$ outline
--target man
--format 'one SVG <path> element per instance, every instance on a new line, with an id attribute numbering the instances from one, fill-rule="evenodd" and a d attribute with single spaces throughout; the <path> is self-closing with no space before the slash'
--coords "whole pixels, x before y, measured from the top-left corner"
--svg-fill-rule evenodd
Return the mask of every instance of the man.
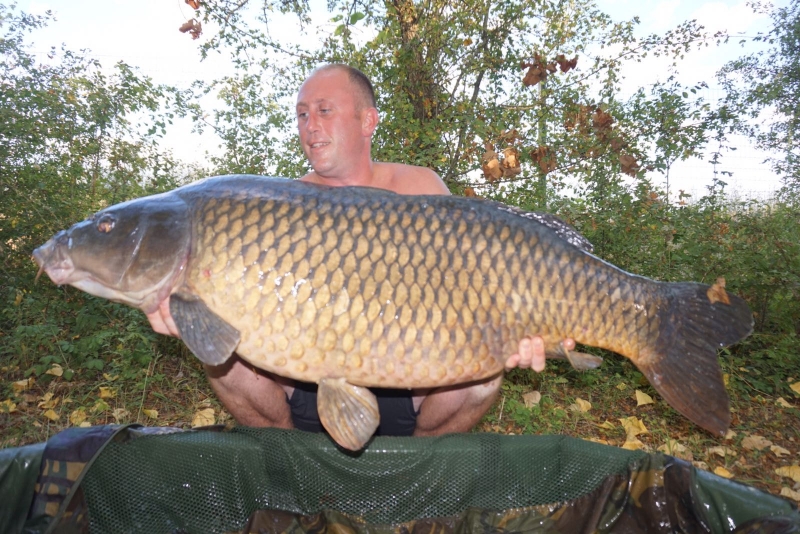
<path id="1" fill-rule="evenodd" d="M 379 122 L 372 85 L 362 72 L 344 65 L 329 65 L 316 69 L 302 85 L 298 94 L 296 107 L 299 138 L 313 171 L 302 177 L 301 181 L 336 186 L 352 185 L 378 187 L 402 194 L 449 194 L 449 190 L 435 172 L 426 168 L 401 164 L 373 162 L 371 158 L 371 138 Z M 237 422 L 244 425 L 321 430 L 316 411 L 316 386 L 304 384 L 254 368 L 235 355 L 219 367 L 205 367 L 212 389 Z M 502 374 L 495 378 L 472 384 L 413 391 L 393 390 L 376 390 L 381 416 L 378 434 L 423 436 L 469 431 L 491 406 L 497 395 L 502 379 Z M 506 359 L 506 368 L 531 367 L 538 372 L 544 369 L 544 342 L 539 336 L 520 341 L 518 353 Z M 147 316 L 155 331 L 166 334 L 177 335 L 166 298 L 157 311 Z M 565 348 L 574 349 L 574 340 L 564 340 Z"/>

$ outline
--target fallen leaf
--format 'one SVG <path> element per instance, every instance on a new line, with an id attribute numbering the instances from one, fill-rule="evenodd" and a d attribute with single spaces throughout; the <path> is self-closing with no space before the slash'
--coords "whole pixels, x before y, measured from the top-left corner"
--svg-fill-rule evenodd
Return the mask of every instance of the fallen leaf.
<path id="1" fill-rule="evenodd" d="M 725 446 L 717 446 L 707 449 L 707 455 L 714 454 L 724 458 L 728 456 L 735 456 L 736 452 L 733 448 Z"/>
<path id="2" fill-rule="evenodd" d="M 97 413 L 105 411 L 110 409 L 110 407 L 104 400 L 100 399 L 98 399 L 95 403 L 91 410 L 93 413 Z"/>
<path id="3" fill-rule="evenodd" d="M 790 389 L 792 389 L 793 390 L 795 394 L 800 395 L 800 381 L 797 381 L 790 385 Z"/>
<path id="4" fill-rule="evenodd" d="M 118 424 L 120 420 L 130 415 L 130 413 L 127 409 L 121 408 L 117 408 L 112 411 L 112 415 Z"/>
<path id="5" fill-rule="evenodd" d="M 87 415 L 83 407 L 75 410 L 70 414 L 69 419 L 71 424 L 75 426 L 79 426 L 88 419 Z"/>
<path id="6" fill-rule="evenodd" d="M 103 375 L 102 375 L 104 379 L 110 382 L 112 382 L 116 381 L 119 377 L 119 375 L 111 375 L 107 373 L 103 373 Z"/>
<path id="7" fill-rule="evenodd" d="M 103 386 L 99 387 L 100 393 L 100 398 L 102 399 L 115 398 L 117 394 L 117 393 L 116 389 L 107 387 L 101 387 Z"/>
<path id="8" fill-rule="evenodd" d="M 43 413 L 44 416 L 52 421 L 56 421 L 59 419 L 59 415 L 53 410 L 49 409 Z"/>
<path id="9" fill-rule="evenodd" d="M 52 367 L 45 372 L 45 374 L 60 377 L 62 376 L 64 371 L 63 370 L 62 366 L 56 363 L 55 362 Z"/>
<path id="10" fill-rule="evenodd" d="M 622 391 L 626 389 L 628 385 L 623 382 L 621 382 L 615 387 L 619 390 Z"/>
<path id="11" fill-rule="evenodd" d="M 692 461 L 692 465 L 697 468 L 703 470 L 708 471 L 708 465 L 706 462 L 702 461 Z"/>
<path id="12" fill-rule="evenodd" d="M 61 399 L 58 397 L 53 398 L 53 392 L 48 392 L 41 398 L 41 402 L 38 403 L 38 407 L 44 409 L 51 409 L 56 407 L 59 403 Z"/>
<path id="13" fill-rule="evenodd" d="M 733 474 L 729 471 L 723 467 L 719 466 L 714 469 L 713 473 L 717 475 L 728 479 L 733 478 Z"/>
<path id="14" fill-rule="evenodd" d="M 616 426 L 615 424 L 607 420 L 601 424 L 596 425 L 599 426 L 597 427 L 607 430 L 613 430 L 617 427 Z"/>
<path id="15" fill-rule="evenodd" d="M 718 277 L 715 282 L 707 291 L 707 298 L 711 304 L 718 302 L 725 304 L 731 304 L 727 293 L 725 290 L 725 286 L 726 282 L 724 277 Z"/>
<path id="16" fill-rule="evenodd" d="M 787 487 L 782 487 L 780 493 L 781 496 L 790 498 L 796 501 L 800 502 L 800 491 L 795 491 Z"/>
<path id="17" fill-rule="evenodd" d="M 524 403 L 527 408 L 531 408 L 536 405 L 538 405 L 541 400 L 542 396 L 539 391 L 531 391 L 522 395 Z"/>
<path id="18" fill-rule="evenodd" d="M 152 419 L 157 419 L 158 417 L 158 411 L 154 409 L 144 409 L 141 411 L 145 414 L 144 415 Z"/>
<path id="19" fill-rule="evenodd" d="M 772 442 L 768 440 L 761 436 L 755 435 L 747 436 L 742 440 L 742 447 L 747 450 L 762 450 L 772 445 Z"/>
<path id="20" fill-rule="evenodd" d="M 789 477 L 794 481 L 800 483 L 800 465 L 792 465 L 790 466 L 786 466 L 775 469 L 775 473 L 781 476 Z"/>
<path id="21" fill-rule="evenodd" d="M 35 381 L 33 377 L 29 377 L 28 379 L 17 381 L 12 383 L 12 390 L 15 394 L 31 388 Z"/>
<path id="22" fill-rule="evenodd" d="M 688 461 L 693 461 L 693 455 L 691 451 L 679 442 L 676 440 L 668 439 L 666 443 L 657 448 L 657 450 L 669 455 Z"/>
<path id="23" fill-rule="evenodd" d="M 777 405 L 782 407 L 785 408 L 789 408 L 793 407 L 792 404 L 791 404 L 782 397 L 779 397 L 776 402 Z"/>
<path id="24" fill-rule="evenodd" d="M 16 412 L 17 408 L 16 404 L 9 399 L 0 402 L 0 413 L 11 413 Z"/>
<path id="25" fill-rule="evenodd" d="M 585 413 L 589 411 L 592 407 L 591 403 L 583 399 L 576 398 L 575 403 L 569 406 L 570 410 L 581 413 Z"/>
<path id="26" fill-rule="evenodd" d="M 622 446 L 623 449 L 632 450 L 642 450 L 646 448 L 645 444 L 637 438 L 633 436 L 628 436 L 625 442 Z"/>
<path id="27" fill-rule="evenodd" d="M 206 408 L 196 412 L 194 415 L 191 426 L 194 428 L 195 427 L 213 425 L 215 422 L 215 416 L 213 408 Z"/>
<path id="28" fill-rule="evenodd" d="M 640 419 L 634 416 L 624 418 L 619 419 L 622 425 L 626 432 L 628 439 L 634 436 L 644 433 L 648 433 L 648 431 Z"/>
<path id="29" fill-rule="evenodd" d="M 598 438 L 590 437 L 586 437 L 588 438 L 581 438 L 587 441 L 589 441 L 605 445 L 610 445 L 610 443 L 606 440 Z"/>
<path id="30" fill-rule="evenodd" d="M 736 437 L 737 433 L 730 429 L 726 432 L 726 433 L 723 439 L 728 440 L 730 440 Z"/>
<path id="31" fill-rule="evenodd" d="M 790 451 L 784 448 L 777 445 L 771 445 L 770 447 L 770 451 L 774 453 L 778 458 L 780 458 L 787 455 L 789 455 L 792 453 Z"/>
<path id="32" fill-rule="evenodd" d="M 84 421 L 78 425 L 81 428 L 87 428 L 92 426 L 92 424 L 87 420 L 88 421 Z"/>
<path id="33" fill-rule="evenodd" d="M 635 397 L 637 402 L 637 406 L 640 406 L 655 403 L 651 396 L 637 389 L 635 392 Z"/>

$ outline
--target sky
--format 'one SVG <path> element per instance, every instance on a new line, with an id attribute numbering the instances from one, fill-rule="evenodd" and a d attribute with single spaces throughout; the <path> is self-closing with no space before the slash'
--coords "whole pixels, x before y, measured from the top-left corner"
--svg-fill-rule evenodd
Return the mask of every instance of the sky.
<path id="1" fill-rule="evenodd" d="M 55 13 L 56 21 L 34 35 L 34 50 L 44 56 L 51 46 L 66 45 L 70 50 L 89 49 L 92 55 L 108 67 L 120 60 L 137 67 L 156 82 L 184 86 L 196 79 L 211 79 L 233 71 L 223 55 L 214 55 L 201 62 L 198 42 L 177 30 L 195 12 L 182 0 L 22 0 L 17 4 L 22 11 L 39 14 L 49 9 Z M 663 33 L 686 20 L 695 19 L 709 30 L 726 30 L 731 34 L 754 35 L 769 28 L 768 17 L 755 15 L 744 0 L 665 0 L 649 2 L 638 0 L 598 0 L 598 6 L 616 20 L 626 20 L 637 15 L 640 19 L 640 34 Z M 730 188 L 745 196 L 766 197 L 779 186 L 778 180 L 762 161 L 766 155 L 755 150 L 744 140 L 739 140 L 737 152 L 726 156 L 724 165 L 717 169 L 735 172 L 732 178 L 724 177 Z M 710 87 L 702 96 L 715 100 L 724 95 L 714 81 L 714 75 L 724 63 L 752 50 L 738 46 L 738 39 L 732 39 L 730 44 L 720 47 L 713 46 L 691 53 L 680 65 L 680 80 L 685 83 L 707 82 Z M 699 197 L 713 179 L 713 167 L 702 159 L 677 163 L 670 173 L 670 190 L 683 189 Z M 204 152 L 199 146 L 215 152 L 215 139 L 190 133 L 189 121 L 176 125 L 167 139 L 176 156 L 188 161 L 195 160 Z M 627 68 L 625 83 L 632 94 L 639 87 L 667 77 L 666 67 L 654 60 Z M 277 23 L 271 29 L 275 32 L 287 31 L 291 26 Z M 286 32 L 282 39 L 291 40 L 300 36 Z M 213 28 L 205 28 L 204 36 L 213 34 Z M 652 179 L 661 185 L 661 177 L 657 175 Z M 327 15 L 320 15 L 318 21 L 325 22 Z M 311 0 L 312 7 L 321 1 Z"/>

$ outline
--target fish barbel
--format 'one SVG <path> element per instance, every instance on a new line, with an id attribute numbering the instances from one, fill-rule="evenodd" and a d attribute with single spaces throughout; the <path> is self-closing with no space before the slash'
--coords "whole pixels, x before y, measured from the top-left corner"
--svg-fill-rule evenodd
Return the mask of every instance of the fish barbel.
<path id="1" fill-rule="evenodd" d="M 207 365 L 221 365 L 235 352 L 255 366 L 288 378 L 319 383 L 318 406 L 322 423 L 335 442 L 356 451 L 364 446 L 380 423 L 375 398 L 366 387 L 421 388 L 472 382 L 502 373 L 506 355 L 515 353 L 521 337 L 536 334 L 543 336 L 548 357 L 567 357 L 578 369 L 596 366 L 599 359 L 562 349 L 562 338 L 613 351 L 631 360 L 669 404 L 698 425 L 715 434 L 723 435 L 730 423 L 729 405 L 716 350 L 741 340 L 752 331 L 753 317 L 745 301 L 724 291 L 724 284 L 666 283 L 630 274 L 592 255 L 587 241 L 570 227 L 551 215 L 527 212 L 495 202 L 447 196 L 405 196 L 378 189 L 355 187 L 331 188 L 285 179 L 250 176 L 211 177 L 169 192 L 114 205 L 60 233 L 33 252 L 35 260 L 56 284 L 70 284 L 86 292 L 152 312 L 169 296 L 171 314 L 187 347 Z"/>

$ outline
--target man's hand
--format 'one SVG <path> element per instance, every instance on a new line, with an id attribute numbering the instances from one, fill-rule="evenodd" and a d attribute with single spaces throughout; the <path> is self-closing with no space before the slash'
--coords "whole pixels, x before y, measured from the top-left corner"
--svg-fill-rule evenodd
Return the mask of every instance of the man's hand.
<path id="1" fill-rule="evenodd" d="M 522 368 L 531 368 L 537 372 L 543 371 L 545 367 L 545 350 L 543 337 L 538 336 L 523 338 L 520 342 L 518 348 L 518 353 L 511 356 L 506 360 L 505 365 L 506 371 L 517 367 Z M 562 345 L 567 352 L 575 349 L 575 341 L 570 338 L 562 340 Z"/>
<path id="2" fill-rule="evenodd" d="M 180 338 L 178 330 L 170 313 L 169 306 L 169 296 L 160 303 L 158 310 L 146 315 L 154 331 L 161 334 L 174 336 Z"/>

